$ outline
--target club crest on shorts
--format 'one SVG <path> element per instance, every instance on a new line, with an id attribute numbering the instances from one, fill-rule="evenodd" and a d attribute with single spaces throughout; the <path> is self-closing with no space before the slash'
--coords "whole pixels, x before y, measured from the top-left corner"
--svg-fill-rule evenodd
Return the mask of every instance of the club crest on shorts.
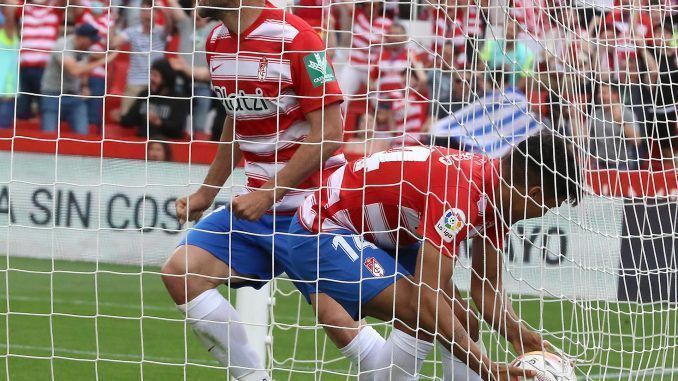
<path id="1" fill-rule="evenodd" d="M 451 242 L 458 233 L 464 228 L 466 221 L 466 217 L 464 212 L 457 208 L 451 208 L 444 213 L 440 220 L 436 223 L 435 228 L 436 230 L 441 236 L 445 242 Z"/>
<path id="2" fill-rule="evenodd" d="M 367 268 L 372 274 L 373 276 L 378 277 L 382 277 L 385 275 L 383 267 L 380 264 L 374 257 L 370 257 L 365 260 L 364 264 Z"/>
<path id="3" fill-rule="evenodd" d="M 258 77 L 259 81 L 264 81 L 267 75 L 267 72 L 268 62 L 267 58 L 263 57 L 259 62 Z"/>

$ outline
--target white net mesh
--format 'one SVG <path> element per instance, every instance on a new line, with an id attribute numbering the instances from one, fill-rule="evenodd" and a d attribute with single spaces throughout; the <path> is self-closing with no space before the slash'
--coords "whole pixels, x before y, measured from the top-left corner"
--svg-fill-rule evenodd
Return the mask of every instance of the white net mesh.
<path id="1" fill-rule="evenodd" d="M 571 141 L 582 169 L 585 196 L 577 207 L 565 206 L 511 228 L 504 252 L 504 283 L 517 316 L 575 362 L 578 379 L 673 380 L 678 376 L 678 260 L 677 155 L 678 36 L 674 22 L 678 8 L 671 0 L 572 0 L 404 1 L 300 0 L 274 4 L 298 15 L 318 32 L 343 95 L 344 151 L 349 160 L 399 146 L 441 145 L 499 158 L 528 136 L 550 131 Z M 193 224 L 180 225 L 175 209 L 175 200 L 196 191 L 206 177 L 228 114 L 239 121 L 274 104 L 273 121 L 283 129 L 304 98 L 331 98 L 327 74 L 319 80 L 328 91 L 317 97 L 297 93 L 257 94 L 244 92 L 239 83 L 270 80 L 279 87 L 299 80 L 295 71 L 286 77 L 273 58 L 261 62 L 254 51 L 235 47 L 231 54 L 235 75 L 226 87 L 209 83 L 217 68 L 205 57 L 206 42 L 238 37 L 229 25 L 213 36 L 221 21 L 198 18 L 194 0 L 5 0 L 0 6 L 0 254 L 0 316 L 0 373 L 8 380 L 96 380 L 223 379 L 226 367 L 203 348 L 177 310 L 160 280 L 160 267 Z M 219 289 L 241 312 L 266 370 L 276 379 L 357 379 L 357 371 L 328 338 L 305 300 L 284 275 L 257 294 L 236 294 L 235 289 Z M 230 175 L 209 212 L 227 204 L 247 183 L 263 185 L 267 171 L 231 164 Z M 287 143 L 302 140 L 307 134 L 260 136 L 240 130 L 234 138 L 244 152 L 273 143 L 272 163 L 280 162 Z M 494 328 L 481 325 L 482 346 L 491 359 L 506 363 L 516 358 L 512 347 Z M 468 301 L 472 270 L 469 244 L 460 247 L 453 281 Z M 261 28 L 240 31 L 263 44 L 292 44 L 285 26 L 273 39 Z M 209 5 L 232 7 L 236 18 L 261 9 L 260 1 L 214 1 Z M 443 379 L 439 350 L 429 355 L 419 376 L 423 379 Z M 386 338 L 395 321 L 367 320 Z"/>

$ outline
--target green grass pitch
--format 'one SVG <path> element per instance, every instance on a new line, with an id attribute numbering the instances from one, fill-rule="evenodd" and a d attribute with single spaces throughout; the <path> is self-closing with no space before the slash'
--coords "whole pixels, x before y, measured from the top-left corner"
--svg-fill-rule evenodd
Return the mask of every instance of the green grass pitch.
<path id="1" fill-rule="evenodd" d="M 0 372 L 0 379 L 16 381 L 69 380 L 226 380 L 226 374 L 187 330 L 161 284 L 156 268 L 110 265 L 1 257 L 0 262 Z M 514 307 L 526 321 L 550 334 L 547 338 L 569 352 L 606 367 L 581 363 L 579 379 L 607 379 L 678 380 L 678 335 L 676 305 L 661 304 L 639 307 L 606 302 L 566 302 L 523 297 Z M 350 380 L 348 364 L 314 324 L 314 319 L 309 308 L 286 281 L 277 281 L 274 336 L 272 348 L 275 380 Z M 484 344 L 492 358 L 511 359 L 512 355 L 505 350 L 505 343 L 488 331 L 483 334 Z M 424 366 L 425 379 L 440 377 L 440 371 L 431 360 Z M 637 372 L 630 374 L 623 369 L 632 369 Z"/>

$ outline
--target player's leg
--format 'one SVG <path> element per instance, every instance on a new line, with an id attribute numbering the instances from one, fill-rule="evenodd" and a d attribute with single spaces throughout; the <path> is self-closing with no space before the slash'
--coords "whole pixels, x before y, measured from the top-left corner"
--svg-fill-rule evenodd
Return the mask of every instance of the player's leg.
<path id="1" fill-rule="evenodd" d="M 333 238 L 329 235 L 323 235 L 319 237 L 305 230 L 299 223 L 296 215 L 290 224 L 288 240 L 288 250 L 282 252 L 277 258 L 290 278 L 301 281 L 294 284 L 313 307 L 328 336 L 341 351 L 359 371 L 359 380 L 366 381 L 374 379 L 374 370 L 378 368 L 377 360 L 384 340 L 372 327 L 366 326 L 364 321 L 359 321 L 357 314 L 347 312 L 344 306 L 337 302 L 326 293 L 318 292 L 318 275 L 317 270 L 319 252 L 328 257 L 337 256 L 336 250 L 331 243 Z M 344 265 L 343 259 L 351 261 L 342 253 L 335 268 Z M 320 241 L 326 241 L 331 251 L 320 249 Z M 322 277 L 332 276 L 323 273 Z"/>
<path id="2" fill-rule="evenodd" d="M 410 301 L 417 299 L 417 289 L 406 277 L 398 281 L 394 287 L 389 287 L 366 304 L 365 309 L 367 313 L 383 320 L 397 318 L 393 331 L 386 342 L 382 353 L 386 355 L 391 354 L 393 364 L 414 364 L 418 372 L 426 356 L 432 348 L 434 338 L 430 335 L 415 334 L 414 328 L 418 326 L 419 310 L 410 306 Z M 479 381 L 483 379 L 463 361 L 453 356 L 449 349 L 442 345 L 438 345 L 443 367 L 443 381 L 458 380 Z M 396 254 L 400 265 L 409 273 L 415 272 L 418 247 L 411 247 Z M 395 365 L 389 374 L 380 373 L 376 380 L 384 380 L 395 379 L 394 375 L 402 377 L 403 371 L 408 368 L 397 369 Z M 467 313 L 468 305 L 457 304 L 453 308 L 460 321 L 468 321 Z M 460 294 L 456 293 L 454 298 L 460 298 Z M 477 329 L 477 325 L 470 328 Z M 384 359 L 382 363 L 388 363 Z M 396 378 L 405 380 L 406 378 Z"/>
<path id="3" fill-rule="evenodd" d="M 231 376 L 239 380 L 270 380 L 268 373 L 259 369 L 262 365 L 261 360 L 248 341 L 242 320 L 237 311 L 216 289 L 219 285 L 224 284 L 234 287 L 252 284 L 252 278 L 270 279 L 270 256 L 260 253 L 255 243 L 251 242 L 252 238 L 243 232 L 257 232 L 257 223 L 235 223 L 231 230 L 231 215 L 225 208 L 221 208 L 202 219 L 187 235 L 183 242 L 174 252 L 162 269 L 165 286 L 180 310 L 185 316 L 192 329 L 205 347 L 223 366 L 228 367 Z"/>
<path id="4" fill-rule="evenodd" d="M 394 258 L 383 250 L 348 231 L 343 231 L 330 234 L 313 235 L 302 228 L 295 221 L 290 229 L 289 248 L 285 264 L 288 268 L 288 274 L 294 279 L 310 281 L 298 289 L 312 302 L 317 295 L 324 294 L 339 303 L 353 320 L 358 320 L 361 315 L 369 315 L 366 310 L 361 310 L 361 306 L 385 288 L 393 286 L 397 279 L 409 274 L 395 262 Z M 392 356 L 382 356 L 383 350 L 370 349 L 375 353 L 369 355 L 370 364 L 364 364 L 365 357 L 361 356 L 360 370 L 388 368 Z M 408 369 L 399 376 L 394 374 L 391 380 L 409 380 L 418 371 L 417 364 L 397 364 L 398 369 Z M 377 315 L 387 321 L 391 321 L 393 316 L 392 312 Z M 392 305 L 387 310 L 392 311 Z"/>
<path id="5" fill-rule="evenodd" d="M 443 381 L 482 381 L 482 378 L 475 371 L 471 370 L 465 362 L 453 356 L 449 349 L 445 346 L 438 344 L 439 354 L 440 352 L 443 371 Z"/>
<path id="6" fill-rule="evenodd" d="M 377 380 L 410 380 L 415 379 L 412 375 L 419 374 L 426 358 L 433 348 L 434 337 L 421 331 L 415 331 L 391 314 L 389 319 L 394 320 L 393 330 L 387 339 L 379 361 L 384 369 L 377 373 Z M 409 274 L 413 273 L 416 266 L 416 261 L 420 245 L 416 244 L 410 247 L 402 248 L 389 252 L 396 260 Z M 396 287 L 394 296 L 405 300 L 413 296 L 406 294 L 410 289 L 406 287 L 408 283 L 403 283 L 400 288 L 400 293 Z"/>
<path id="7" fill-rule="evenodd" d="M 322 325 L 327 335 L 344 356 L 359 370 L 359 381 L 374 381 L 375 372 L 380 366 L 381 351 L 385 342 L 384 338 L 372 327 L 367 325 L 364 320 L 357 322 L 349 315 L 339 303 L 324 293 L 310 294 L 310 301 L 319 321 Z"/>

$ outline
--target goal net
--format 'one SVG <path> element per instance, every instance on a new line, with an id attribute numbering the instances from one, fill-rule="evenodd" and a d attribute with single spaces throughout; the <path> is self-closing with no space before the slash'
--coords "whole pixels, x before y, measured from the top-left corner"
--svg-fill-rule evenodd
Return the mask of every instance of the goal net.
<path id="1" fill-rule="evenodd" d="M 526 137 L 546 132 L 566 137 L 573 144 L 582 172 L 583 199 L 577 207 L 564 206 L 511 227 L 504 252 L 503 280 L 514 309 L 525 325 L 537 331 L 575 365 L 579 380 L 672 380 L 678 378 L 678 109 L 678 7 L 671 0 L 422 0 L 418 1 L 280 0 L 273 3 L 307 20 L 322 38 L 343 93 L 344 153 L 350 160 L 401 146 L 441 145 L 500 159 Z M 160 267 L 194 223 L 180 224 L 175 211 L 176 200 L 199 189 L 216 152 L 226 113 L 222 98 L 210 88 L 204 41 L 218 22 L 197 17 L 194 0 L 5 0 L 0 5 L 0 337 L 0 376 L 8 380 L 181 380 L 225 379 L 227 370 L 202 347 L 160 281 Z M 284 274 L 260 290 L 219 288 L 240 312 L 252 341 L 275 380 L 356 380 L 358 372 L 330 341 L 305 300 Z M 487 324 L 481 326 L 481 344 L 491 359 L 508 363 L 517 356 L 510 344 Z M 247 185 L 243 165 L 234 162 L 233 171 L 208 212 L 226 204 Z M 470 302 L 471 248 L 464 242 L 457 255 L 454 282 Z M 421 379 L 442 379 L 439 353 L 433 352 L 422 368 Z M 395 321 L 367 321 L 386 337 Z M 231 100 L 238 108 L 241 100 L 235 91 Z M 93 41 L 81 46 L 77 38 Z"/>

